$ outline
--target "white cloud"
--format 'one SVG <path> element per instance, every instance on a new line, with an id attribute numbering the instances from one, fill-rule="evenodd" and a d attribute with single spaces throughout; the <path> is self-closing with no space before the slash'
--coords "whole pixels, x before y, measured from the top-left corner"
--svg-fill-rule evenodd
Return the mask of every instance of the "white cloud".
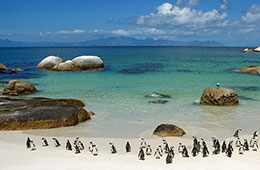
<path id="1" fill-rule="evenodd" d="M 120 29 L 121 30 L 117 30 L 111 31 L 111 33 L 116 35 L 123 36 L 129 36 L 129 33 L 127 31 Z"/>
<path id="2" fill-rule="evenodd" d="M 76 29 L 72 31 L 65 31 L 63 30 L 58 32 L 58 33 L 63 34 L 74 34 L 85 33 L 85 31 L 84 30 Z"/>
<path id="3" fill-rule="evenodd" d="M 226 19 L 228 14 L 224 13 L 220 14 L 216 9 L 206 12 L 201 11 L 203 10 L 198 10 L 192 9 L 188 7 L 180 7 L 173 5 L 169 3 L 165 3 L 157 7 L 157 13 L 152 13 L 148 15 L 144 16 L 140 16 L 137 21 L 138 26 L 139 25 L 154 26 L 163 26 L 174 27 L 178 26 L 191 27 L 204 27 L 215 26 L 219 26 L 223 25 L 223 23 L 227 24 L 228 20 Z"/>
<path id="4" fill-rule="evenodd" d="M 260 5 L 254 5 L 256 4 L 252 5 L 250 9 L 248 11 L 244 16 L 242 16 L 241 20 L 246 23 L 249 24 L 259 25 L 260 19 Z"/>
<path id="5" fill-rule="evenodd" d="M 177 0 L 176 2 L 176 6 L 183 7 L 189 7 L 197 5 L 200 0 Z"/>
<path id="6" fill-rule="evenodd" d="M 228 9 L 229 9 L 229 4 L 228 0 L 220 0 L 220 8 L 221 10 Z"/>

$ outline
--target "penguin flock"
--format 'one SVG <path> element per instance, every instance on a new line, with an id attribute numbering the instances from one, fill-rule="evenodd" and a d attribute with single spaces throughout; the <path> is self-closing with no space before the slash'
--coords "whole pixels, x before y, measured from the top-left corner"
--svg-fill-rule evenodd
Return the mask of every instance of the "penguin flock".
<path id="1" fill-rule="evenodd" d="M 234 151 L 233 142 L 237 149 L 239 154 L 242 155 L 246 152 L 251 150 L 254 151 L 258 151 L 258 131 L 254 132 L 252 137 L 248 143 L 247 139 L 240 140 L 239 133 L 243 130 L 239 129 L 235 131 L 233 136 L 236 140 L 227 141 L 225 140 L 221 143 L 216 137 L 212 137 L 212 155 L 217 155 L 223 153 L 228 157 L 231 158 Z M 141 139 L 138 154 L 138 160 L 144 161 L 148 157 L 152 157 L 152 156 L 156 159 L 162 159 L 163 155 L 167 155 L 164 158 L 167 164 L 172 164 L 175 154 L 174 150 L 174 146 L 169 146 L 168 142 L 164 138 L 162 141 L 162 145 L 158 145 L 158 147 L 153 151 L 150 145 L 142 138 Z M 195 157 L 200 155 L 204 158 L 209 156 L 210 154 L 207 143 L 201 138 L 199 141 L 197 137 L 193 136 L 193 140 L 191 149 L 189 154 L 189 152 L 186 145 L 179 143 L 177 150 L 180 155 L 184 158 L 189 158 L 190 156 Z M 66 141 L 66 150 L 71 151 L 75 150 L 75 154 L 82 153 L 80 152 L 86 149 L 82 141 L 77 136 L 71 145 L 69 140 Z M 89 153 L 94 156 L 98 156 L 98 150 L 96 145 L 90 141 L 88 149 Z M 37 149 L 33 141 L 28 137 L 26 141 L 26 146 L 28 150 L 34 151 Z M 109 142 L 110 152 L 112 154 L 116 154 L 117 152 L 116 146 L 113 143 Z M 132 149 L 129 141 L 127 141 L 125 147 L 125 152 L 128 153 L 132 151 Z M 61 147 L 61 144 L 57 138 L 52 138 L 55 147 Z M 42 138 L 42 147 L 47 147 L 50 145 L 46 138 Z"/>

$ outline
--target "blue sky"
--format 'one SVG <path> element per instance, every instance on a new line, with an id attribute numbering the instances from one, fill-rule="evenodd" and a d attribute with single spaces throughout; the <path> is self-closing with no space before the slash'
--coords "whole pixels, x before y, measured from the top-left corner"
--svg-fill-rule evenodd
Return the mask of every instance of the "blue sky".
<path id="1" fill-rule="evenodd" d="M 0 0 L 0 39 L 8 39 L 17 41 L 38 42 L 42 41 L 71 42 L 83 41 L 101 38 L 124 36 L 141 39 L 148 38 L 178 40 L 184 41 L 201 40 L 216 40 L 226 45 L 235 46 L 259 46 L 260 42 L 260 0 L 159 0 L 69 0 Z"/>

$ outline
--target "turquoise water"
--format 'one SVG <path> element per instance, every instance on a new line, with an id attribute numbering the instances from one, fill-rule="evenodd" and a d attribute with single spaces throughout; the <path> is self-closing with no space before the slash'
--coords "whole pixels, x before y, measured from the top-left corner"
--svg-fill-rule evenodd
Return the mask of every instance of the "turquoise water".
<path id="1" fill-rule="evenodd" d="M 242 128 L 245 134 L 260 129 L 260 76 L 256 75 L 242 74 L 232 71 L 235 69 L 249 65 L 260 65 L 260 54 L 241 54 L 241 48 L 184 47 L 74 47 L 72 48 L 0 48 L 0 62 L 11 68 L 19 67 L 25 70 L 15 75 L 0 75 L 0 82 L 6 82 L 11 79 L 21 79 L 32 82 L 39 91 L 30 97 L 73 98 L 82 100 L 86 105 L 86 109 L 97 113 L 92 119 L 77 126 L 59 129 L 61 134 L 79 134 L 94 137 L 126 137 L 130 138 L 144 136 L 149 138 L 156 126 L 162 123 L 171 123 L 182 127 L 189 135 L 208 136 L 214 135 L 224 137 L 231 135 L 238 128 Z M 97 55 L 102 58 L 105 64 L 105 70 L 98 72 L 52 72 L 39 70 L 35 68 L 38 63 L 48 55 L 58 55 L 65 60 L 81 55 Z M 231 88 L 240 95 L 240 106 L 228 107 L 199 106 L 198 102 L 204 89 L 208 87 L 215 87 L 217 82 L 221 82 L 219 86 Z M 172 96 L 167 104 L 156 104 L 148 103 L 149 99 L 144 96 L 154 92 L 162 93 Z"/>

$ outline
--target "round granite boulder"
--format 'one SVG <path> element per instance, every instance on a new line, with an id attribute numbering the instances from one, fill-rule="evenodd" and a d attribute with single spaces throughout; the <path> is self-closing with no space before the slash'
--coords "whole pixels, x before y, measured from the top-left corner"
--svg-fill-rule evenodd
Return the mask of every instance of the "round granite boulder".
<path id="1" fill-rule="evenodd" d="M 229 106 L 238 105 L 239 102 L 237 93 L 232 90 L 228 88 L 208 88 L 206 89 L 205 89 L 202 95 L 200 100 L 200 104 L 208 105 L 223 106 Z"/>
<path id="2" fill-rule="evenodd" d="M 184 135 L 185 134 L 186 134 L 184 130 L 181 128 L 175 125 L 169 124 L 162 124 L 160 125 L 154 130 L 153 135 L 156 135 L 162 137 L 173 136 L 180 137 Z"/>
<path id="3" fill-rule="evenodd" d="M 96 69 L 103 68 L 104 66 L 104 62 L 97 56 L 79 56 L 75 58 L 72 61 L 75 66 L 81 70 Z"/>
<path id="4" fill-rule="evenodd" d="M 37 90 L 31 83 L 24 81 L 16 80 L 12 80 L 6 85 L 5 86 L 4 91 L 0 93 L 2 93 L 2 95 L 6 95 L 15 96 L 29 94 L 36 92 Z"/>
<path id="5" fill-rule="evenodd" d="M 47 57 L 40 62 L 37 66 L 37 68 L 42 69 L 48 69 L 52 70 L 54 66 L 55 66 L 63 62 L 63 59 L 59 58 L 61 57 L 53 56 L 49 56 Z"/>
<path id="6" fill-rule="evenodd" d="M 260 66 L 245 66 L 247 67 L 240 68 L 238 71 L 243 73 L 254 74 L 260 74 Z"/>

